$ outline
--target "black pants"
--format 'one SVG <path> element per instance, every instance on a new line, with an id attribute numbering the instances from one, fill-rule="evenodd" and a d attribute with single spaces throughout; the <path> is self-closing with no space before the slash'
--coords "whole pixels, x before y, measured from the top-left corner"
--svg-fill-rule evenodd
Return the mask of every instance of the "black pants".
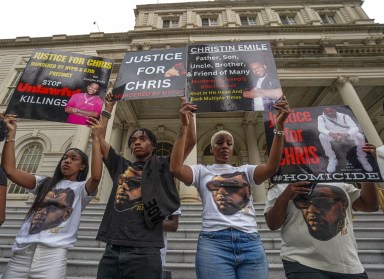
<path id="1" fill-rule="evenodd" d="M 289 279 L 352 279 L 350 278 L 357 279 L 369 279 L 365 271 L 359 274 L 348 274 L 338 273 L 321 270 L 316 269 L 305 266 L 297 262 L 292 262 L 284 260 L 282 259 L 286 277 Z"/>
<path id="2" fill-rule="evenodd" d="M 161 279 L 162 267 L 159 248 L 150 247 L 128 247 L 108 244 L 106 248 L 103 256 L 99 264 L 97 276 L 98 279 Z"/>

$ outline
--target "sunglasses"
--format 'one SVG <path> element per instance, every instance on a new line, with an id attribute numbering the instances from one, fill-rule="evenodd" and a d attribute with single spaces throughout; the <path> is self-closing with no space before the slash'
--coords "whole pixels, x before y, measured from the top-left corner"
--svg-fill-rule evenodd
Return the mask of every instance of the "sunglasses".
<path id="1" fill-rule="evenodd" d="M 223 187 L 233 192 L 234 191 L 236 191 L 241 188 L 249 186 L 249 184 L 247 183 L 243 183 L 237 180 L 215 180 L 207 183 L 207 185 L 208 189 L 212 191 L 216 190 L 216 191 Z"/>
<path id="2" fill-rule="evenodd" d="M 317 208 L 322 209 L 328 209 L 335 204 L 341 201 L 346 201 L 346 199 L 344 198 L 337 198 L 317 197 L 313 197 L 309 199 L 304 199 L 301 197 L 297 197 L 299 198 L 295 198 L 294 203 L 298 209 L 308 209 L 310 205 L 312 205 Z"/>
<path id="3" fill-rule="evenodd" d="M 120 175 L 118 179 L 118 184 L 121 184 L 126 183 L 130 189 L 133 189 L 141 187 L 141 179 L 136 177 L 125 177 L 121 175 Z"/>

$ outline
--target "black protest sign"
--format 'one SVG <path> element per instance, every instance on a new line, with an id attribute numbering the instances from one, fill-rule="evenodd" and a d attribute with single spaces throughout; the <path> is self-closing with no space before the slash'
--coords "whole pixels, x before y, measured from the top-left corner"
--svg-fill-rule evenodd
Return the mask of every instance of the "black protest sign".
<path id="1" fill-rule="evenodd" d="M 374 182 L 383 181 L 375 157 L 370 153 L 366 153 L 362 149 L 366 142 L 366 138 L 357 120 L 349 106 L 321 106 L 319 107 L 297 108 L 293 109 L 285 123 L 284 134 L 285 142 L 279 171 L 271 179 L 273 183 L 288 183 L 298 181 L 331 182 L 360 182 L 369 181 Z M 273 131 L 276 121 L 277 111 L 263 112 L 268 151 L 270 150 L 274 135 Z"/>
<path id="2" fill-rule="evenodd" d="M 254 41 L 255 42 L 219 43 L 188 46 L 188 52 L 187 79 L 189 100 L 194 104 L 198 106 L 198 112 L 242 111 L 256 111 L 271 110 L 275 101 L 283 95 L 280 83 L 278 79 L 276 68 L 270 44 L 266 41 Z"/>
<path id="3" fill-rule="evenodd" d="M 35 49 L 27 64 L 15 89 L 9 104 L 5 113 L 17 114 L 20 118 L 72 123 L 86 125 L 84 118 L 91 116 L 98 117 L 101 111 L 102 105 L 113 64 L 113 60 L 99 57 L 55 50 Z M 68 121 L 72 117 L 75 121 Z"/>
<path id="4" fill-rule="evenodd" d="M 113 98 L 117 100 L 123 99 L 128 100 L 180 96 L 184 96 L 186 81 L 186 48 L 170 48 L 170 49 L 130 52 L 126 53 L 121 65 L 115 84 L 113 91 Z"/>

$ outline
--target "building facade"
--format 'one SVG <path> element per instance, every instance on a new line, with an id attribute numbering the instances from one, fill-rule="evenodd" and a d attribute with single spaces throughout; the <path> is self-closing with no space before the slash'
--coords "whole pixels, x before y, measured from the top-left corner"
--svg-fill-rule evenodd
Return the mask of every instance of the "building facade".
<path id="1" fill-rule="evenodd" d="M 33 50 L 37 48 L 52 49 L 111 58 L 115 60 L 108 90 L 112 90 L 121 62 L 126 52 L 181 47 L 194 43 L 233 42 L 263 40 L 271 43 L 280 81 L 291 108 L 330 105 L 350 105 L 369 141 L 377 146 L 383 145 L 384 131 L 384 115 L 383 111 L 384 91 L 384 26 L 369 18 L 361 7 L 363 0 L 316 0 L 217 0 L 183 3 L 140 5 L 135 8 L 136 21 L 134 29 L 123 33 L 106 33 L 100 32 L 74 36 L 60 35 L 38 38 L 22 37 L 0 40 L 0 94 L 1 112 L 5 110 L 18 80 Z M 68 124 L 22 119 L 18 124 L 16 143 L 17 166 L 33 173 L 51 175 L 63 152 L 70 147 L 78 147 L 90 153 L 90 132 L 88 128 Z M 262 114 L 258 112 L 228 112 L 224 113 L 198 113 L 195 118 L 198 144 L 186 160 L 186 164 L 214 162 L 209 150 L 210 138 L 216 131 L 224 129 L 234 134 L 235 144 L 232 164 L 258 164 L 267 161 L 267 153 Z M 153 130 L 158 139 L 160 154 L 168 154 L 176 137 L 179 126 L 178 112 L 179 98 L 169 98 L 127 101 L 119 101 L 115 107 L 107 132 L 107 139 L 115 149 L 129 159 L 131 155 L 127 145 L 128 136 L 136 128 L 145 127 Z M 8 187 L 8 202 L 24 202 L 31 197 L 14 184 Z M 106 202 L 112 185 L 109 175 L 105 171 L 96 202 Z M 182 202 L 198 202 L 199 198 L 195 189 L 181 184 L 179 189 Z M 255 201 L 264 201 L 269 181 L 254 189 Z"/>

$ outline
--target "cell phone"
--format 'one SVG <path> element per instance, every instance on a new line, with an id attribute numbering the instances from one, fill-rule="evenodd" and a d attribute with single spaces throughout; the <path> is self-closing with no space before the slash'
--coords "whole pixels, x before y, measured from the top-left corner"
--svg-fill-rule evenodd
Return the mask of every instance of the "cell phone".
<path id="1" fill-rule="evenodd" d="M 306 199 L 310 199 L 310 198 L 312 195 L 314 191 L 314 190 L 318 183 L 313 182 L 310 184 L 305 186 L 306 188 L 310 188 L 310 190 L 306 195 L 302 195 L 302 197 Z"/>

